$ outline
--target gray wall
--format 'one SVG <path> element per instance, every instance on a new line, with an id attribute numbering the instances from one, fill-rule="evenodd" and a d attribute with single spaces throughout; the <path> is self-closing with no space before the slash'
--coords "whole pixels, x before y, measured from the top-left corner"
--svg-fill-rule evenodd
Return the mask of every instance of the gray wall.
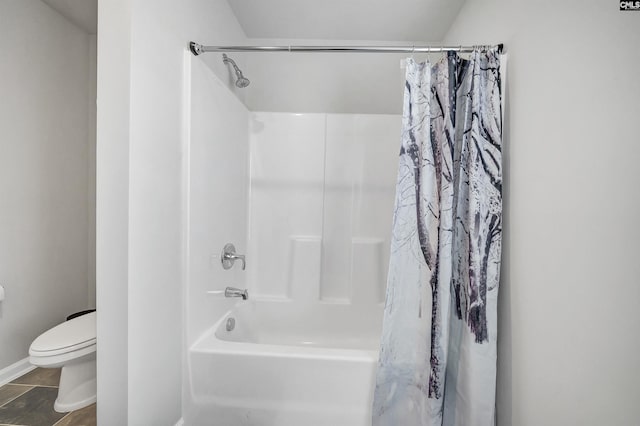
<path id="1" fill-rule="evenodd" d="M 0 4 L 0 240 L 0 283 L 6 287 L 6 300 L 0 304 L 0 370 L 28 356 L 28 348 L 36 336 L 63 320 L 69 314 L 85 308 L 90 304 L 89 287 L 93 285 L 89 270 L 92 227 L 89 219 L 92 189 L 89 182 L 91 165 L 90 152 L 94 141 L 89 122 L 91 37 L 39 0 L 3 0 Z"/>

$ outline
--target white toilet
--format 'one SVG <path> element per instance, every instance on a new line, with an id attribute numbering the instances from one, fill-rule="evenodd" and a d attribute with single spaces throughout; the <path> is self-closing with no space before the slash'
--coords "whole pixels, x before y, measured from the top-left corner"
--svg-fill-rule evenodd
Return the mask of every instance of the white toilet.
<path id="1" fill-rule="evenodd" d="M 91 312 L 62 323 L 45 332 L 35 339 L 31 345 L 29 352 L 31 364 L 44 368 L 57 368 L 62 367 L 58 393 L 54 406 L 56 412 L 67 412 L 79 409 L 96 402 L 96 312 Z"/>

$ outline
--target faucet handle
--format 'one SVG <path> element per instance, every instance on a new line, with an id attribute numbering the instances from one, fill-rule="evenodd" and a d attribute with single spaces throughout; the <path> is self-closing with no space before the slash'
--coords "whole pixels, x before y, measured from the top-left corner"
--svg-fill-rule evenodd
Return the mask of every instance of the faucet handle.
<path id="1" fill-rule="evenodd" d="M 242 270 L 245 270 L 246 266 L 245 256 L 237 254 L 235 247 L 231 242 L 225 245 L 221 254 L 221 261 L 222 265 L 225 270 L 230 269 L 234 264 L 236 260 L 240 260 L 242 263 Z"/>

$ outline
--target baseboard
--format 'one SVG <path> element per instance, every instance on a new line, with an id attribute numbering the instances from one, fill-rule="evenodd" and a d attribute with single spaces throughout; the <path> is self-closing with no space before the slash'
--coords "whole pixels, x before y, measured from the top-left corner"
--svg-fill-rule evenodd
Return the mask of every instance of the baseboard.
<path id="1" fill-rule="evenodd" d="M 184 419 L 182 418 L 180 418 L 178 422 L 174 425 L 177 426 L 184 426 Z"/>
<path id="2" fill-rule="evenodd" d="M 0 387 L 23 375 L 36 368 L 29 363 L 29 358 L 27 357 L 7 367 L 0 370 Z"/>

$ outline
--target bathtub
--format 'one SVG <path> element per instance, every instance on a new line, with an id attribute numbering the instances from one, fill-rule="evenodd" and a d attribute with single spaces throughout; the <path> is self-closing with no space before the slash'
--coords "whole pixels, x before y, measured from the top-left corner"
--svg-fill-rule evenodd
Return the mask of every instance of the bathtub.
<path id="1" fill-rule="evenodd" d="M 193 406 L 189 411 L 193 414 L 186 424 L 233 426 L 241 425 L 272 426 L 342 426 L 370 425 L 370 412 L 374 388 L 382 317 L 382 305 L 359 306 L 324 303 L 309 303 L 249 300 L 240 302 L 199 339 L 189 350 L 189 365 Z"/>

